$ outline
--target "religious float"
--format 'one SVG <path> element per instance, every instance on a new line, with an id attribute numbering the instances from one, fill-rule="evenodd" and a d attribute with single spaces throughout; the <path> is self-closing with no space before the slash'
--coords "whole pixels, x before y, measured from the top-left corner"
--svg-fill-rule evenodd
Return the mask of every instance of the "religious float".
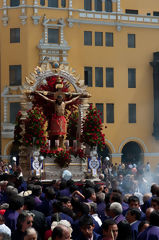
<path id="1" fill-rule="evenodd" d="M 98 111 L 88 104 L 90 96 L 84 83 L 80 78 L 72 68 L 56 63 L 52 65 L 48 63 L 43 63 L 40 67 L 36 67 L 33 72 L 26 79 L 23 89 L 23 97 L 21 101 L 21 110 L 18 114 L 14 134 L 14 140 L 13 144 L 18 145 L 19 149 L 19 162 L 23 170 L 24 176 L 28 176 L 32 174 L 40 175 L 41 178 L 49 180 L 50 179 L 59 179 L 61 176 L 64 170 L 69 170 L 72 174 L 73 179 L 82 179 L 86 174 L 90 174 L 92 177 L 96 177 L 101 168 L 101 163 L 97 153 L 97 146 L 102 150 L 105 146 L 104 134 L 102 134 L 102 127 L 100 117 Z"/>

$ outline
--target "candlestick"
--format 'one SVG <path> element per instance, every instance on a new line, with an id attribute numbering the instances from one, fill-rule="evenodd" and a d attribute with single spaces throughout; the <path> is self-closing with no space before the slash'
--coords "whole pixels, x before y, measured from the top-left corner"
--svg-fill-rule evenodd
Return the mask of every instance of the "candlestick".
<path id="1" fill-rule="evenodd" d="M 59 140 L 55 140 L 55 147 L 58 148 L 59 146 Z"/>
<path id="2" fill-rule="evenodd" d="M 67 151 L 69 148 L 69 140 L 65 140 L 65 144 Z"/>

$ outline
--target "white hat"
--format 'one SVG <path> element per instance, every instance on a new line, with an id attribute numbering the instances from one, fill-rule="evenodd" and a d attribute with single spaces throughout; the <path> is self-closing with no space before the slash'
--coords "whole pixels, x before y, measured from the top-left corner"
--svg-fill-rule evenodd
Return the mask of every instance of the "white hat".
<path id="1" fill-rule="evenodd" d="M 71 179 L 72 177 L 72 173 L 70 171 L 66 170 L 64 170 L 62 174 L 62 178 L 67 181 Z"/>
<path id="2" fill-rule="evenodd" d="M 11 230 L 4 224 L 0 224 L 0 233 L 7 234 L 5 235 L 11 236 Z"/>

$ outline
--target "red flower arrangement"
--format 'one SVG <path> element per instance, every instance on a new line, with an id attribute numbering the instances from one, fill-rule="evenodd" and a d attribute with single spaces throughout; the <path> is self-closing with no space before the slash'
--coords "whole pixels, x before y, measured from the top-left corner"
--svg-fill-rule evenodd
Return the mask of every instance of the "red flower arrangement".
<path id="1" fill-rule="evenodd" d="M 61 168 L 64 167 L 68 167 L 69 163 L 70 165 L 71 160 L 71 156 L 69 152 L 69 151 L 62 150 L 60 151 L 56 151 L 55 155 L 54 158 L 55 156 L 55 161 Z"/>
<path id="2" fill-rule="evenodd" d="M 52 157 L 56 158 L 55 159 L 55 162 L 61 167 L 66 167 L 70 164 L 71 160 L 71 155 L 74 155 L 76 157 L 78 156 L 81 160 L 85 161 L 86 157 L 86 156 L 82 149 L 78 149 L 77 151 L 74 151 L 73 148 L 70 148 L 68 151 L 64 149 L 58 150 L 50 150 L 44 147 L 40 149 L 40 151 L 43 156 L 45 157 L 47 156 L 51 158 Z"/>
<path id="3" fill-rule="evenodd" d="M 67 130 L 67 138 L 71 144 L 71 145 L 73 144 L 73 140 L 77 139 L 76 138 L 77 129 L 78 121 L 78 113 L 76 110 L 75 112 L 71 112 L 68 118 L 69 120 L 68 119 Z"/>
<path id="4" fill-rule="evenodd" d="M 25 146 L 29 146 L 31 147 L 33 146 L 39 148 L 43 146 L 47 146 L 47 141 L 46 124 L 46 118 L 40 108 L 36 107 L 34 107 L 34 108 L 28 111 L 28 116 L 25 122 L 25 133 L 23 137 L 23 141 Z"/>
<path id="5" fill-rule="evenodd" d="M 83 142 L 87 144 L 92 147 L 94 146 L 98 146 L 100 150 L 103 150 L 105 147 L 105 143 L 104 134 L 102 134 L 102 124 L 101 119 L 99 113 L 96 108 L 93 108 L 91 104 L 87 112 L 87 114 L 83 121 L 83 131 L 81 137 L 81 142 Z"/>

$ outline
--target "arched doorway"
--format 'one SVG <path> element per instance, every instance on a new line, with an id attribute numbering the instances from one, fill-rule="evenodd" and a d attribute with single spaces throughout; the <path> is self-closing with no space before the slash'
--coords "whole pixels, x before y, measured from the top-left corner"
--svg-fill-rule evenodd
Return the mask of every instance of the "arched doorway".
<path id="1" fill-rule="evenodd" d="M 132 164 L 136 163 L 134 164 L 142 163 L 143 161 L 143 151 L 140 145 L 137 143 L 133 141 L 126 143 L 123 148 L 122 151 L 122 163 L 127 164 L 131 163 Z"/>

